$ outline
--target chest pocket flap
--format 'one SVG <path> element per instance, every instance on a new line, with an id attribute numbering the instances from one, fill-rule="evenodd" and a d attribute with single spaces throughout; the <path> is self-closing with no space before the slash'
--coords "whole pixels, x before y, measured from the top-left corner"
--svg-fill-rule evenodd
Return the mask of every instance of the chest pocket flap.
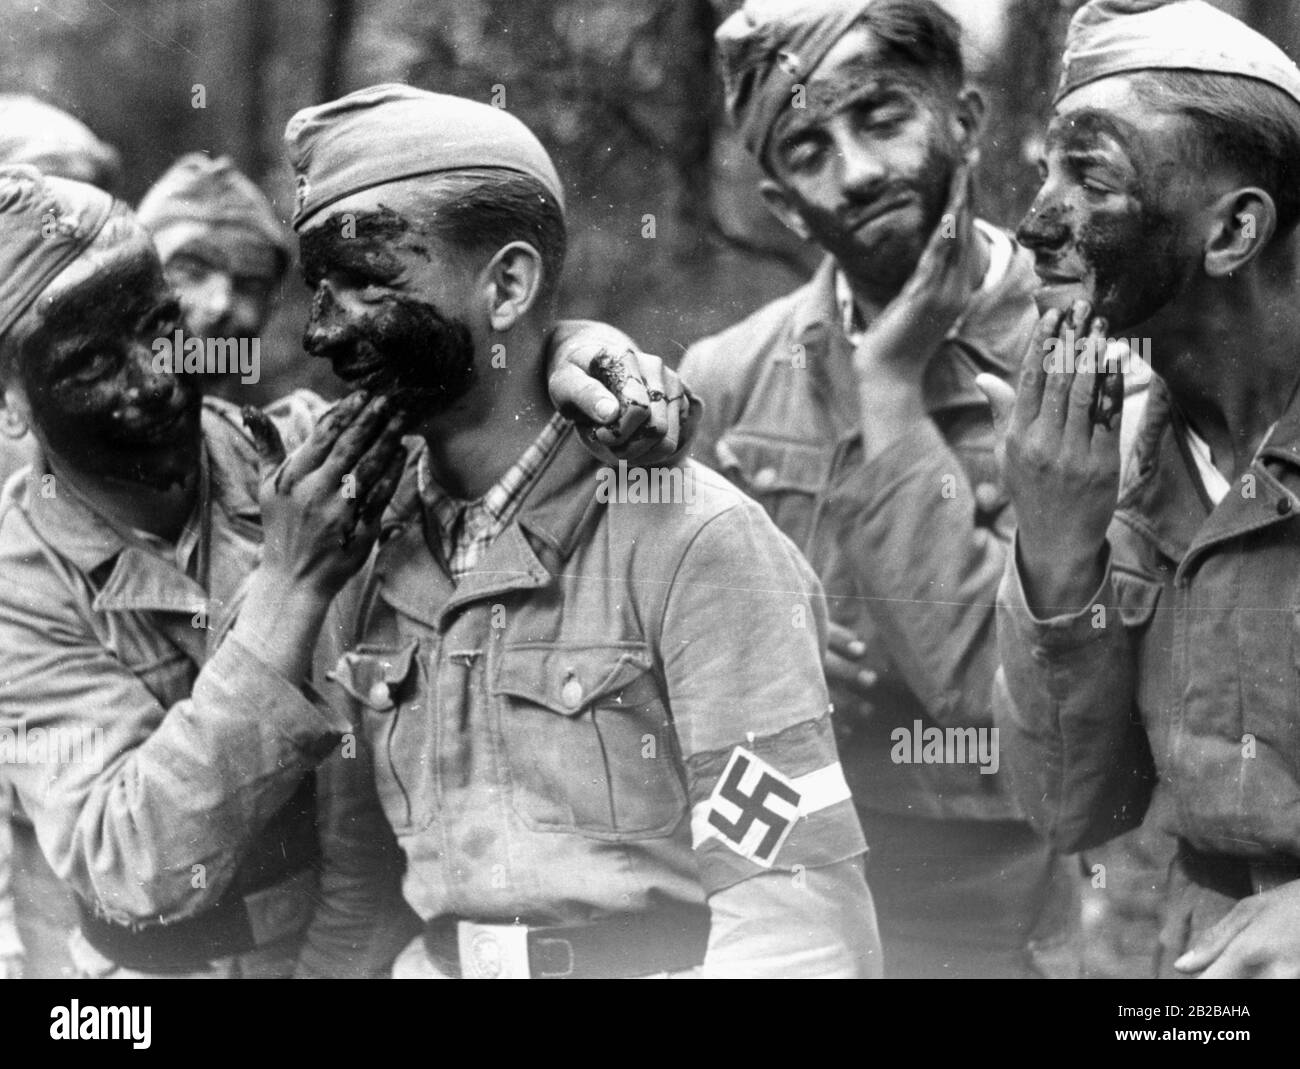
<path id="1" fill-rule="evenodd" d="M 1150 622 L 1159 601 L 1162 585 L 1160 581 L 1113 567 L 1111 577 L 1118 601 L 1118 610 L 1124 626 L 1131 629 L 1141 628 Z"/>
<path id="2" fill-rule="evenodd" d="M 814 494 L 822 488 L 829 474 L 833 450 L 828 444 L 785 440 L 739 431 L 732 431 L 723 435 L 716 446 L 717 460 L 723 474 L 747 488 L 763 492 L 796 491 Z"/>
<path id="3" fill-rule="evenodd" d="M 542 706 L 562 715 L 573 716 L 596 702 L 620 697 L 645 702 L 654 696 L 654 685 L 648 671 L 652 663 L 644 644 L 609 644 L 597 646 L 547 645 L 506 646 L 500 657 L 492 690 L 495 695 L 512 695 Z M 636 694 L 619 695 L 634 682 Z"/>
<path id="4" fill-rule="evenodd" d="M 612 842 L 670 835 L 683 819 L 688 807 L 673 732 L 646 647 L 638 643 L 532 644 L 503 647 L 490 684 L 511 784 L 512 803 L 517 814 L 535 831 L 575 833 Z"/>
<path id="5" fill-rule="evenodd" d="M 412 639 L 400 646 L 383 646 L 361 645 L 355 650 L 344 653 L 326 677 L 334 681 L 353 698 L 372 709 L 381 712 L 391 710 L 403 696 L 403 692 L 412 674 L 419 641 Z"/>

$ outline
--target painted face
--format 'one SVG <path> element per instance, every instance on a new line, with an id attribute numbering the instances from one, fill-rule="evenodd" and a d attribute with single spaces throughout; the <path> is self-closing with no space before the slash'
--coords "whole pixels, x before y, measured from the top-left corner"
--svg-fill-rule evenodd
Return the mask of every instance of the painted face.
<path id="1" fill-rule="evenodd" d="M 896 292 L 913 272 L 929 237 L 942 216 L 952 175 L 963 153 L 951 131 L 950 116 L 936 86 L 915 71 L 891 61 L 869 29 L 861 26 L 842 37 L 818 66 L 806 83 L 806 107 L 788 106 L 776 124 L 768 150 L 769 167 L 805 223 L 812 238 L 835 257 L 847 274 L 881 291 Z"/>
<path id="2" fill-rule="evenodd" d="M 162 490 L 183 483 L 198 471 L 201 395 L 193 378 L 154 369 L 153 341 L 176 330 L 179 304 L 166 286 L 158 259 L 146 233 L 132 222 L 112 240 L 98 241 L 46 289 L 34 311 L 34 325 L 21 342 L 18 375 L 31 410 L 34 431 L 44 447 L 74 470 L 110 480 L 138 483 Z"/>
<path id="3" fill-rule="evenodd" d="M 337 211 L 300 235 L 303 273 L 315 296 L 303 343 L 308 354 L 331 360 L 335 373 L 352 387 L 392 395 L 404 409 L 422 418 L 444 411 L 466 395 L 475 381 L 475 348 L 469 327 L 429 297 L 456 300 L 450 289 L 438 287 L 436 280 L 454 278 L 465 270 L 435 242 L 421 237 L 402 214 L 382 206 L 367 210 Z"/>
<path id="4" fill-rule="evenodd" d="M 1198 259 L 1188 223 L 1195 206 L 1178 140 L 1190 135 L 1181 118 L 1154 113 L 1143 107 L 1124 77 L 1103 79 L 1074 91 L 1060 103 L 1049 127 L 1040 169 L 1044 182 L 1017 232 L 1018 240 L 1036 254 L 1036 269 L 1043 287 L 1035 295 L 1041 310 L 1069 307 L 1074 300 L 1084 299 L 1117 330 L 1125 330 L 1150 319 L 1176 297 L 1196 268 Z"/>
<path id="5" fill-rule="evenodd" d="M 165 278 L 180 300 L 185 331 L 196 337 L 231 338 L 251 338 L 259 335 L 270 314 L 274 295 L 282 274 L 278 253 L 268 240 L 238 227 L 180 224 L 162 231 L 155 239 L 163 258 Z"/>

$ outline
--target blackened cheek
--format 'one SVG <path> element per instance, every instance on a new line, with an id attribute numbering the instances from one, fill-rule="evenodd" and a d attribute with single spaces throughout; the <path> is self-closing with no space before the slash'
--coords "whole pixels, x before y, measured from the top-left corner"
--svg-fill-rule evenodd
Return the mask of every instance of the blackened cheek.
<path id="1" fill-rule="evenodd" d="M 116 391 L 98 386 L 91 387 L 58 384 L 36 389 L 30 395 L 36 423 L 50 443 L 74 462 L 97 454 L 111 439 L 112 413 L 116 410 L 119 397 Z"/>
<path id="2" fill-rule="evenodd" d="M 939 131 L 935 131 L 919 164 L 915 181 L 923 200 L 923 210 L 925 218 L 924 229 L 928 233 L 938 225 L 947 206 L 950 185 L 958 164 L 957 146 L 944 143 L 939 136 Z"/>
<path id="3" fill-rule="evenodd" d="M 99 383 L 89 386 L 68 384 L 62 385 L 50 392 L 51 410 L 69 419 L 88 420 L 96 424 L 111 421 L 114 412 L 122 411 L 126 404 L 123 385 L 115 381 L 108 383 Z"/>
<path id="4" fill-rule="evenodd" d="M 813 240 L 833 255 L 854 249 L 854 236 L 850 233 L 846 232 L 841 218 L 833 208 L 827 208 L 817 201 L 808 199 L 804 191 L 795 197 L 795 205 Z"/>
<path id="5" fill-rule="evenodd" d="M 1148 319 L 1177 294 L 1182 269 L 1175 254 L 1175 228 L 1173 220 L 1136 202 L 1130 202 L 1128 209 L 1117 211 L 1094 211 L 1080 227 L 1078 245 L 1082 258 L 1090 270 L 1095 311 L 1110 319 L 1113 327 L 1122 329 Z"/>
<path id="6" fill-rule="evenodd" d="M 1095 212 L 1088 215 L 1079 230 L 1078 247 L 1083 261 L 1093 274 L 1099 289 L 1118 284 L 1126 270 L 1141 256 L 1141 251 L 1135 243 L 1140 231 L 1135 217 L 1128 213 Z"/>

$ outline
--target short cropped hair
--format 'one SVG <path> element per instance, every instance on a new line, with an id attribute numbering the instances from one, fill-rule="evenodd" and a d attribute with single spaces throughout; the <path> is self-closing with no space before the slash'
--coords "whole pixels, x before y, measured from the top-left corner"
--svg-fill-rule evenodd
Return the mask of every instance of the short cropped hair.
<path id="1" fill-rule="evenodd" d="M 543 269 L 541 293 L 547 300 L 555 294 L 567 251 L 567 232 L 563 210 L 541 183 L 528 175 L 502 168 L 478 168 L 441 174 L 429 191 L 436 206 L 421 222 L 421 230 L 457 249 L 467 252 L 491 254 L 513 241 L 524 241 L 537 248 Z"/>
<path id="2" fill-rule="evenodd" d="M 901 65 L 913 68 L 932 80 L 947 87 L 959 88 L 965 83 L 965 70 L 961 45 L 961 26 L 955 18 L 932 0 L 878 0 L 862 15 L 857 24 L 867 27 L 881 43 L 885 56 Z"/>
<path id="3" fill-rule="evenodd" d="M 1200 135 L 1187 145 L 1190 163 L 1199 169 L 1226 169 L 1267 191 L 1276 204 L 1279 235 L 1290 233 L 1300 221 L 1300 105 L 1276 88 L 1255 79 L 1231 75 L 1173 70 L 1143 71 L 1132 77 L 1133 92 L 1146 104 L 1165 113 L 1186 116 Z"/>

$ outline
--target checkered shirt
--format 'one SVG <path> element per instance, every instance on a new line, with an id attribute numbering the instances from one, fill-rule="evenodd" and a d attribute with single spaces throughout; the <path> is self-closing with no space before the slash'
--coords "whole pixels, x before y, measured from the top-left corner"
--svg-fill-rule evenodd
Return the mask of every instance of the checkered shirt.
<path id="1" fill-rule="evenodd" d="M 421 456 L 417 469 L 419 492 L 430 528 L 436 532 L 444 564 L 453 580 L 458 581 L 477 566 L 495 539 L 511 521 L 526 492 L 548 457 L 556 449 L 568 421 L 556 414 L 513 466 L 480 498 L 470 501 L 451 497 L 435 482 L 429 469 L 427 452 Z"/>

